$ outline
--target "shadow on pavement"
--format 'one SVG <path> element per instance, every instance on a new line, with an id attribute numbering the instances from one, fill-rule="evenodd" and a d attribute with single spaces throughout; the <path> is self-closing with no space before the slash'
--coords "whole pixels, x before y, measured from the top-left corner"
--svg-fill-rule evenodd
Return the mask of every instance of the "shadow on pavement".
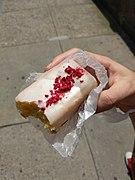
<path id="1" fill-rule="evenodd" d="M 111 12 L 109 12 L 109 11 L 105 5 L 101 4 L 102 3 L 98 1 L 100 0 L 93 0 L 94 4 L 95 3 L 102 13 L 110 23 L 110 26 L 114 32 L 118 33 L 130 49 L 135 56 L 135 39 L 134 42 L 132 38 L 131 40 L 131 38 L 123 29 L 118 22 L 113 16 Z"/>

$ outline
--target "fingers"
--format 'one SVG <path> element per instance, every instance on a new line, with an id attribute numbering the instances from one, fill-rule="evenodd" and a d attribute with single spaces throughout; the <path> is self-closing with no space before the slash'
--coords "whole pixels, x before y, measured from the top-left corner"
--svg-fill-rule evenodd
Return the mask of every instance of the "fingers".
<path id="1" fill-rule="evenodd" d="M 72 49 L 71 49 L 68 51 L 62 54 L 61 54 L 54 58 L 52 62 L 45 67 L 45 71 L 49 70 L 50 69 L 55 66 L 61 62 L 70 55 L 80 50 L 78 48 L 74 48 Z M 98 60 L 106 69 L 110 69 L 109 68 L 112 63 L 116 63 L 114 61 L 107 57 L 96 54 L 86 51 L 85 52 L 88 56 L 92 56 Z"/>
<path id="2" fill-rule="evenodd" d="M 98 104 L 97 112 L 100 112 L 111 109 L 112 107 L 117 106 L 118 108 L 118 103 L 127 97 L 131 94 L 130 89 L 127 93 L 127 89 L 129 89 L 128 83 L 123 82 L 125 81 L 121 81 L 119 82 L 115 82 L 109 89 L 102 91 L 99 97 Z M 126 109 L 121 109 L 125 112 L 128 110 Z"/>
<path id="3" fill-rule="evenodd" d="M 102 91 L 99 97 L 97 108 L 97 113 L 98 113 L 111 109 L 114 105 L 114 104 L 111 98 L 108 94 L 108 90 L 103 90 L 105 91 Z"/>
<path id="4" fill-rule="evenodd" d="M 78 51 L 79 49 L 78 48 L 74 48 L 64 53 L 59 55 L 53 59 L 53 60 L 50 64 L 45 67 L 45 71 L 46 71 L 50 69 L 55 66 L 61 62 L 70 55 Z"/>

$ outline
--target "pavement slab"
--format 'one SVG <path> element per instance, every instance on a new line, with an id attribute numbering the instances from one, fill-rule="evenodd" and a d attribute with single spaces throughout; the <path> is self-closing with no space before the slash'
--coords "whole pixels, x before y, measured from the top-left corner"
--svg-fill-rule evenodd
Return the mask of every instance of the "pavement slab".
<path id="1" fill-rule="evenodd" d="M 26 10 L 11 12 L 4 13 L 0 14 L 0 28 L 1 26 L 0 35 L 0 47 L 13 46 L 27 44 L 41 42 L 45 41 L 51 37 L 52 37 L 56 36 L 56 32 L 48 8 L 42 8 L 40 9 L 34 9 Z"/>
<path id="2" fill-rule="evenodd" d="M 111 123 L 107 122 L 103 119 L 102 115 L 98 114 L 100 115 L 94 116 L 90 119 L 88 121 L 85 125 L 86 136 L 93 155 L 97 171 L 100 178 L 100 180 L 130 180 L 130 179 L 127 175 L 127 170 L 124 162 L 124 158 L 125 152 L 130 151 L 132 151 L 133 146 L 134 134 L 133 129 L 131 123 L 129 119 L 122 122 L 116 123 Z"/>
<path id="3" fill-rule="evenodd" d="M 133 54 L 125 43 L 120 37 L 120 36 L 116 34 L 114 35 L 105 35 L 83 38 L 77 38 L 62 40 L 61 43 L 63 50 L 64 51 L 66 51 L 70 49 L 76 47 L 85 50 L 90 51 L 94 53 L 100 54 L 102 55 L 107 56 L 131 69 L 135 70 L 135 61 L 134 56 Z"/>
<path id="4" fill-rule="evenodd" d="M 73 5 L 81 4 L 82 5 L 92 3 L 92 0 L 67 0 L 69 1 L 65 0 L 48 0 L 48 6 L 56 6 L 54 7 L 58 6 L 62 6 Z"/>
<path id="5" fill-rule="evenodd" d="M 87 121 L 85 125 L 86 135 L 88 143 L 93 155 L 96 167 L 97 172 L 100 180 L 128 180 L 127 171 L 124 162 L 124 156 L 126 151 L 132 151 L 134 138 L 133 137 L 134 133 L 133 132 L 132 126 L 129 120 L 119 123 L 114 124 L 105 122 L 104 117 L 100 116 L 96 116 Z M 117 35 L 104 35 L 100 36 L 85 38 L 77 38 L 60 41 L 64 52 L 65 51 L 73 47 L 77 47 L 84 50 L 88 50 L 98 54 L 101 54 L 109 57 L 126 66 L 131 69 L 135 70 L 135 63 L 134 56 L 123 40 Z M 108 116 L 108 120 L 110 119 Z"/>
<path id="6" fill-rule="evenodd" d="M 76 180 L 98 180 L 94 165 L 92 158 L 85 136 L 82 137 L 76 150 L 73 156 L 68 158 L 64 158 L 59 155 L 48 143 L 44 138 L 41 132 L 37 130 L 30 124 L 21 125 L 13 126 L 6 128 L 0 129 L 0 179 L 3 180 L 33 180 L 31 179 L 38 180 L 67 180 L 71 179 Z"/>
<path id="7" fill-rule="evenodd" d="M 132 150 L 133 142 L 133 131 L 132 126 L 129 120 L 114 124 L 106 122 L 101 114 L 93 117 L 85 123 L 85 129 L 77 148 L 72 156 L 68 158 L 62 158 L 47 142 L 41 132 L 37 130 L 26 120 L 22 118 L 16 110 L 14 98 L 18 94 L 30 72 L 43 72 L 44 67 L 57 55 L 74 47 L 100 54 L 108 56 L 131 69 L 135 70 L 135 63 L 134 56 L 128 47 L 118 34 L 111 29 L 110 24 L 92 0 L 41 0 L 25 0 L 21 1 L 15 0 L 1 0 L 0 3 L 0 95 L 0 168 L 0 180 L 89 180 L 129 180 L 123 158 L 126 151 Z"/>
<path id="8" fill-rule="evenodd" d="M 58 36 L 66 36 L 70 38 L 81 37 L 87 37 L 96 35 L 109 34 L 113 34 L 113 31 L 110 29 L 109 24 L 108 22 L 94 4 L 85 4 L 82 6 L 83 5 L 79 5 L 60 7 L 51 7 L 50 10 L 57 32 Z"/>
<path id="9" fill-rule="evenodd" d="M 12 0 L 13 1 L 9 0 L 1 0 L 0 3 L 0 13 L 8 12 L 11 11 L 15 11 L 27 9 L 40 8 L 47 7 L 48 5 L 46 0 L 37 0 L 39 1 L 35 0 L 22 0 L 24 1 Z"/>
<path id="10" fill-rule="evenodd" d="M 1 67 L 0 76 L 0 94 L 1 92 L 0 101 L 0 116 L 1 114 L 0 126 L 24 121 L 24 118 L 21 118 L 16 110 L 14 98 L 19 93 L 21 88 L 24 87 L 25 81 L 31 72 L 43 72 L 45 67 L 56 55 L 61 53 L 58 42 L 48 42 L 44 43 L 41 43 L 37 44 L 20 46 L 7 48 L 0 48 L 0 69 Z"/>

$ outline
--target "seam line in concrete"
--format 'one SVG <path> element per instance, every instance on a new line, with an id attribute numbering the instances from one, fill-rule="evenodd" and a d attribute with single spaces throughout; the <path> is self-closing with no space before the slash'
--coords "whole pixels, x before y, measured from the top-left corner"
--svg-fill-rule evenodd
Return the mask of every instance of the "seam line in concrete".
<path id="1" fill-rule="evenodd" d="M 0 129 L 7 128 L 8 127 L 20 125 L 30 123 L 30 121 L 26 121 L 24 122 L 14 123 L 0 126 Z"/>
<path id="2" fill-rule="evenodd" d="M 99 180 L 100 180 L 99 170 L 98 170 L 94 157 L 90 144 L 88 140 L 87 135 L 85 130 L 85 126 L 84 128 L 84 135 L 85 135 L 88 146 L 89 149 L 91 154 L 94 165 L 98 179 Z M 102 178 L 104 180 L 104 178 L 102 174 L 101 172 Z"/>
<path id="3" fill-rule="evenodd" d="M 57 28 L 54 21 L 53 16 L 51 12 L 50 8 L 49 6 L 49 11 L 52 21 L 53 24 L 56 32 L 57 37 L 58 35 L 58 33 Z M 62 54 L 63 52 L 63 50 L 60 40 L 58 40 L 59 46 L 61 50 Z"/>
<path id="4" fill-rule="evenodd" d="M 53 42 L 55 41 L 51 41 L 47 39 L 39 42 L 37 42 L 25 43 L 16 45 L 2 46 L 1 45 L 0 49 L 8 48 L 17 47 L 23 46 L 36 45 L 47 42 Z M 67 39 L 66 40 L 74 39 L 78 39 L 89 38 L 94 38 L 102 36 L 115 36 L 119 34 L 113 33 L 109 33 L 107 34 L 103 34 L 90 36 L 78 37 L 70 37 Z M 64 38 L 63 40 L 58 40 L 61 41 L 65 40 Z M 63 49 L 61 49 L 62 51 L 63 53 Z M 55 40 L 57 41 L 59 41 L 57 40 Z"/>

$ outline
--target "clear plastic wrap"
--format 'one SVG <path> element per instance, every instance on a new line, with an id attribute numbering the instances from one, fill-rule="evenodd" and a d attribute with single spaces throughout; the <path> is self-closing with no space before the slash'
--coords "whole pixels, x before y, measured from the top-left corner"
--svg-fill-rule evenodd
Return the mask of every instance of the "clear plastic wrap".
<path id="1" fill-rule="evenodd" d="M 107 73 L 103 65 L 100 64 L 94 57 L 86 55 L 87 54 L 83 51 L 81 50 L 73 54 L 64 60 L 65 61 L 71 59 L 72 59 L 82 66 L 84 68 L 88 66 L 95 70 L 95 73 L 100 83 L 99 84 L 96 88 L 92 90 L 85 101 L 80 107 L 76 113 L 71 118 L 71 119 L 66 122 L 60 129 L 56 134 L 52 134 L 47 130 L 44 128 L 44 124 L 39 120 L 32 117 L 29 118 L 30 122 L 39 130 L 42 131 L 43 134 L 46 140 L 64 157 L 71 156 L 79 140 L 82 130 L 85 121 L 95 113 L 97 107 L 98 97 L 100 93 L 105 87 L 108 81 Z M 29 78 L 27 79 L 26 84 L 27 85 L 33 82 L 39 78 L 43 74 L 41 73 L 31 73 Z"/>
<path id="2" fill-rule="evenodd" d="M 101 113 L 95 114 L 94 115 L 95 117 L 102 120 L 102 119 L 110 123 L 118 123 L 125 120 L 130 119 L 130 113 L 135 113 L 135 109 L 132 109 L 127 112 L 124 112 L 119 109 L 120 108 L 113 107 L 113 108 L 107 111 Z"/>

